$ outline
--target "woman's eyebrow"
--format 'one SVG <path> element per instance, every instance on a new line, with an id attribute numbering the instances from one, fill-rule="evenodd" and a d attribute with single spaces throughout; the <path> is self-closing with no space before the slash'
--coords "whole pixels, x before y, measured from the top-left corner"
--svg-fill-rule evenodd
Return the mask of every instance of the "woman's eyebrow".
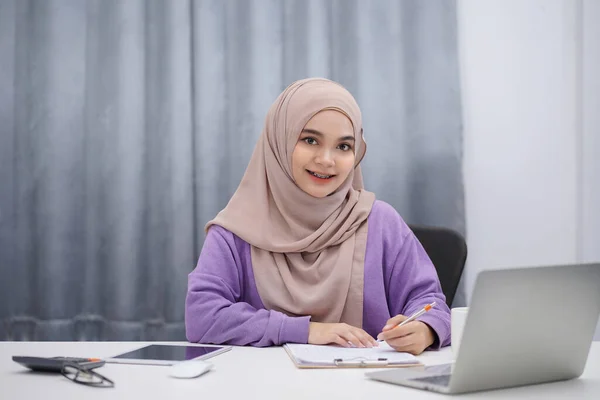
<path id="1" fill-rule="evenodd" d="M 312 129 L 308 128 L 304 128 L 302 132 L 304 133 L 308 133 L 316 135 L 323 138 L 324 134 L 317 130 Z"/>
<path id="2" fill-rule="evenodd" d="M 303 129 L 302 133 L 308 133 L 313 134 L 320 137 L 323 137 L 324 135 L 323 133 L 317 130 L 312 129 L 308 128 L 304 128 L 306 129 Z M 355 141 L 355 138 L 352 136 L 346 136 L 339 138 L 339 141 Z"/>

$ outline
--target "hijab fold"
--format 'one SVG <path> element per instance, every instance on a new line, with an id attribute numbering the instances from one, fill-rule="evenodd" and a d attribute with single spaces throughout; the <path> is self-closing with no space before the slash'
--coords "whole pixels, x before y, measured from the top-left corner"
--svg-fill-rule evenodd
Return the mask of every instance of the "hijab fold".
<path id="1" fill-rule="evenodd" d="M 294 82 L 281 93 L 268 111 L 263 129 L 241 183 L 226 207 L 205 227 L 206 231 L 214 224 L 224 227 L 251 245 L 252 265 L 258 292 L 266 308 L 280 311 L 291 316 L 310 315 L 315 322 L 343 322 L 362 327 L 364 276 L 364 264 L 367 230 L 367 219 L 375 199 L 375 194 L 364 190 L 359 164 L 366 151 L 360 109 L 351 94 L 339 84 L 323 78 L 313 78 Z M 355 167 L 341 186 L 332 194 L 323 198 L 313 197 L 297 186 L 292 176 L 292 154 L 302 129 L 313 116 L 326 109 L 333 109 L 346 115 L 352 122 L 355 140 Z"/>

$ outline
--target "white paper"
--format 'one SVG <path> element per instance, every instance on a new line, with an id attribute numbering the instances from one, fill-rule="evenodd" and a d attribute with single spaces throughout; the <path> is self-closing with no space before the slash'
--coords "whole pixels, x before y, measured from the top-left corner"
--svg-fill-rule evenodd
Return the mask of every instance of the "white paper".
<path id="1" fill-rule="evenodd" d="M 341 359 L 344 361 L 358 361 L 362 360 L 375 361 L 382 358 L 387 360 L 391 364 L 409 364 L 418 363 L 417 358 L 409 353 L 399 352 L 390 347 L 387 343 L 383 342 L 378 347 L 368 348 L 346 348 L 338 346 L 301 344 L 287 344 L 285 345 L 296 359 L 299 362 L 303 364 L 333 364 L 335 359 Z"/>

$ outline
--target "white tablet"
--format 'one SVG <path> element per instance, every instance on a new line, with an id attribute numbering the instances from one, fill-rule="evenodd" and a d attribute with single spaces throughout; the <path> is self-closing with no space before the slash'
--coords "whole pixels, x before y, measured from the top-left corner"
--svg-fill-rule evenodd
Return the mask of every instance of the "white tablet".
<path id="1" fill-rule="evenodd" d="M 153 344 L 112 357 L 104 359 L 105 362 L 110 363 L 133 364 L 160 365 L 171 365 L 179 362 L 193 359 L 204 360 L 231 350 L 232 346 L 201 345 L 189 344 L 185 345 L 171 344 L 173 345 Z"/>

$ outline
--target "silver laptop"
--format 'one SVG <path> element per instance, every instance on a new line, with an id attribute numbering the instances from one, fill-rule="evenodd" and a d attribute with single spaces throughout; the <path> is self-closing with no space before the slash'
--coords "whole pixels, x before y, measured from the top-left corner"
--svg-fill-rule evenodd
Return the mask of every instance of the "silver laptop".
<path id="1" fill-rule="evenodd" d="M 578 378 L 584 369 L 600 312 L 600 264 L 585 264 L 484 271 L 478 275 L 456 360 L 453 364 L 417 368 L 380 370 L 367 373 L 368 378 L 380 381 L 443 393 L 452 394 L 511 387 Z"/>

